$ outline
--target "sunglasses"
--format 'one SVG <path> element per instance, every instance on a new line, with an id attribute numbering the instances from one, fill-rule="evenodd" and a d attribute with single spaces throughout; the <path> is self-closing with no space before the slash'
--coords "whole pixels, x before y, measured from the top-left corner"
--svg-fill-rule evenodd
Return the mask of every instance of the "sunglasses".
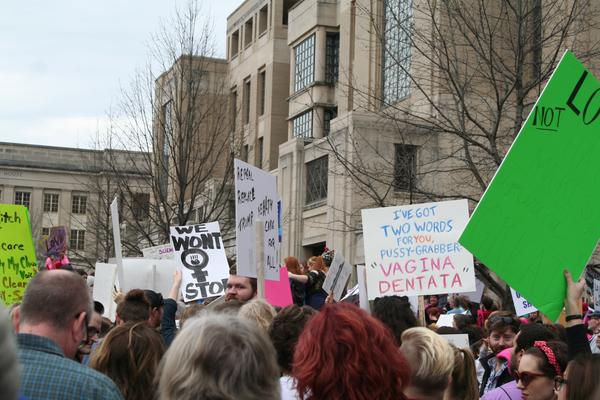
<path id="1" fill-rule="evenodd" d="M 523 386 L 523 387 L 527 387 L 531 382 L 537 378 L 542 377 L 546 377 L 546 375 L 541 373 L 525 372 L 520 372 L 516 371 L 514 374 L 518 383 L 520 380 Z"/>
<path id="2" fill-rule="evenodd" d="M 566 379 L 565 379 L 561 376 L 556 376 L 554 379 L 554 389 L 558 391 L 562 389 L 563 385 L 566 385 L 570 382 Z"/>

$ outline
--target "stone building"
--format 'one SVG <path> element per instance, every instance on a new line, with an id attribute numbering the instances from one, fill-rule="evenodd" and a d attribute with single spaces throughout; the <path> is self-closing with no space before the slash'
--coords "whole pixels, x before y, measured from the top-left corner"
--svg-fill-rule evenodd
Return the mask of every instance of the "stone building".
<path id="1" fill-rule="evenodd" d="M 132 237 L 132 230 L 128 228 L 130 220 L 146 220 L 149 209 L 150 191 L 143 184 L 144 180 L 137 168 L 130 167 L 129 161 L 142 155 L 131 152 L 80 149 L 11 143 L 0 143 L 0 203 L 25 205 L 29 208 L 32 231 L 39 265 L 43 265 L 44 240 L 53 226 L 66 226 L 68 235 L 69 245 L 68 256 L 75 267 L 90 269 L 97 261 L 108 261 L 108 257 L 114 257 L 109 206 L 115 194 L 116 185 L 111 185 L 115 173 L 126 176 L 136 198 L 131 200 L 137 204 L 135 215 L 122 208 L 121 234 L 123 242 L 136 241 L 138 237 Z M 138 255 L 128 253 L 128 246 L 124 246 L 124 255 Z M 114 162 L 108 163 L 109 158 Z"/>

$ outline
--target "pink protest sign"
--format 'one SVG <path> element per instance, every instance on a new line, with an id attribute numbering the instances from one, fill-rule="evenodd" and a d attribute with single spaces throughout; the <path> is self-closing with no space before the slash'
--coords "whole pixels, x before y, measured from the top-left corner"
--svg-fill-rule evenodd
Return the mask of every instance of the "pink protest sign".
<path id="1" fill-rule="evenodd" d="M 274 306 L 284 307 L 293 304 L 290 285 L 287 268 L 282 266 L 279 273 L 279 281 L 269 280 L 265 280 L 265 295 L 267 302 Z"/>

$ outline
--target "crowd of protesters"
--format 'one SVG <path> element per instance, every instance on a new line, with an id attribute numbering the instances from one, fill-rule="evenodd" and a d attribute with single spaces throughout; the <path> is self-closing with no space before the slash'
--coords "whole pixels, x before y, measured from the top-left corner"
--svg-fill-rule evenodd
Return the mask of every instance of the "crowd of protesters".
<path id="1" fill-rule="evenodd" d="M 230 266 L 230 275 L 224 297 L 186 305 L 179 300 L 182 273 L 176 272 L 167 298 L 150 290 L 136 289 L 116 295 L 117 309 L 114 323 L 103 316 L 104 305 L 92 301 L 86 281 L 70 270 L 41 271 L 30 281 L 20 304 L 0 309 L 0 392 L 2 399 L 199 399 L 214 400 L 303 399 L 500 400 L 504 399 L 567 400 L 600 399 L 600 310 L 588 312 L 582 304 L 585 285 L 583 278 L 575 282 L 566 270 L 567 293 L 564 302 L 566 318 L 562 326 L 545 321 L 539 313 L 519 318 L 485 295 L 479 304 L 473 304 L 466 296 L 427 295 L 420 319 L 406 297 L 391 296 L 373 300 L 370 314 L 351 302 L 334 302 L 322 288 L 334 252 L 330 251 L 307 260 L 306 269 L 294 256 L 286 259 L 294 305 L 277 309 L 257 297 L 257 280 L 237 275 L 234 262 Z M 447 334 L 467 334 L 470 347 L 457 348 L 447 340 Z M 442 314 L 452 315 L 453 327 L 437 325 Z"/>

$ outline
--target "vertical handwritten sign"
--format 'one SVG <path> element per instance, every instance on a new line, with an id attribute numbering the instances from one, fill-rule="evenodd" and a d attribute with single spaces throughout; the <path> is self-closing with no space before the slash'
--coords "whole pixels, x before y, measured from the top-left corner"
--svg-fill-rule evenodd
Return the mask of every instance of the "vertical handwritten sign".
<path id="1" fill-rule="evenodd" d="M 467 200 L 452 201 L 362 210 L 368 295 L 370 300 L 383 296 L 394 295 L 418 295 L 475 291 L 475 275 L 472 255 L 456 242 L 468 221 L 468 207 Z"/>
<path id="2" fill-rule="evenodd" d="M 521 316 L 528 314 L 532 312 L 538 311 L 536 307 L 534 306 L 528 301 L 518 292 L 511 288 L 511 292 L 513 301 L 515 307 L 516 315 Z"/>
<path id="3" fill-rule="evenodd" d="M 229 270 L 218 221 L 202 224 L 170 227 L 171 241 L 175 255 L 175 259 L 181 267 L 182 277 L 182 284 L 181 288 L 184 301 L 190 301 L 224 294 L 229 274 Z"/>
<path id="4" fill-rule="evenodd" d="M 237 271 L 238 275 L 250 277 L 257 277 L 255 232 L 254 223 L 259 219 L 264 226 L 264 277 L 268 280 L 279 280 L 279 251 L 280 247 L 278 235 L 278 197 L 275 176 L 240 160 L 234 159 L 235 178 L 236 233 Z"/>
<path id="5" fill-rule="evenodd" d="M 352 266 L 345 262 L 341 252 L 335 250 L 335 254 L 323 285 L 323 289 L 328 293 L 333 292 L 333 298 L 337 303 L 341 300 L 343 292 L 352 273 Z"/>
<path id="6" fill-rule="evenodd" d="M 572 52 L 566 51 L 474 212 L 459 242 L 511 286 L 521 293 L 553 322 L 557 319 L 563 307 L 566 285 L 562 270 L 567 267 L 575 279 L 580 276 L 600 237 L 600 207 L 596 204 L 600 193 L 600 164 L 597 159 L 600 152 L 600 121 L 599 117 L 600 83 L 575 57 Z"/>
<path id="7" fill-rule="evenodd" d="M 28 211 L 26 207 L 19 205 L 0 204 L 0 300 L 9 305 L 21 301 L 26 285 L 37 271 L 37 264 L 34 245 L 32 237 Z"/>

